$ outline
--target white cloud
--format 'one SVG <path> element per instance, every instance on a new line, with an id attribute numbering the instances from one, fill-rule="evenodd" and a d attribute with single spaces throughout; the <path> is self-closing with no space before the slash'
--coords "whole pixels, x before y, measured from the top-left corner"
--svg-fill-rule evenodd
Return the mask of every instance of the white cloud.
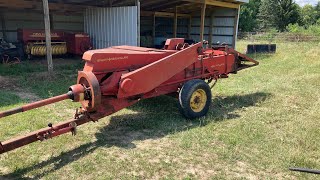
<path id="1" fill-rule="evenodd" d="M 295 2 L 301 6 L 303 6 L 307 4 L 315 5 L 320 1 L 318 0 L 295 0 Z"/>

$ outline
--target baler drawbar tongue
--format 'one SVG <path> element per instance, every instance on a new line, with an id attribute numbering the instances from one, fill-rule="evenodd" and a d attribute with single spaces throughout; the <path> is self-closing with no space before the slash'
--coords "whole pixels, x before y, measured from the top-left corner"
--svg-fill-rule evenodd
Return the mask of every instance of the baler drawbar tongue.
<path id="1" fill-rule="evenodd" d="M 88 116 L 84 116 L 80 113 L 76 114 L 77 116 L 70 120 L 59 123 L 55 125 L 49 123 L 47 128 L 44 128 L 21 136 L 13 139 L 2 142 L 0 142 L 0 154 L 4 153 L 39 140 L 41 141 L 47 139 L 69 132 L 71 132 L 74 136 L 76 132 L 76 127 L 82 124 L 86 123 L 95 119 L 102 118 L 99 116 L 93 116 L 92 118 Z M 62 101 L 68 99 L 70 99 L 76 102 L 80 102 L 86 100 L 91 93 L 90 92 L 91 89 L 81 84 L 77 84 L 70 87 L 68 93 L 60 95 L 46 99 L 35 102 L 13 109 L 1 112 L 0 113 L 0 118 L 27 111 L 47 105 Z"/>

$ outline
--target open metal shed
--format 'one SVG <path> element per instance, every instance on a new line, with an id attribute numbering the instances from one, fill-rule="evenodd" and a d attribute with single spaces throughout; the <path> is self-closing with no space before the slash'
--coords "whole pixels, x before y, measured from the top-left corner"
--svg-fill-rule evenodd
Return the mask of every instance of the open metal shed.
<path id="1" fill-rule="evenodd" d="M 224 43 L 235 48 L 239 15 L 240 5 L 249 1 L 247 0 L 173 0 L 169 1 L 165 0 L 0 0 L 0 36 L 10 42 L 17 42 L 17 28 L 45 29 L 46 21 L 44 17 L 45 4 L 42 2 L 48 2 L 48 8 L 51 10 L 47 19 L 51 30 L 63 30 L 87 32 L 90 36 L 93 44 L 95 48 L 103 48 L 120 44 L 148 46 L 148 47 L 161 46 L 161 44 L 166 38 L 181 37 L 197 41 L 208 40 L 210 45 Z"/>
<path id="2" fill-rule="evenodd" d="M 116 39 L 127 36 L 133 36 L 138 35 L 136 44 L 140 44 L 140 36 L 151 36 L 153 43 L 161 38 L 176 37 L 182 37 L 199 41 L 204 39 L 216 44 L 217 42 L 224 43 L 234 46 L 237 30 L 239 10 L 241 4 L 249 0 L 230 0 L 226 1 L 220 0 L 174 0 L 170 1 L 162 0 L 64 0 L 49 0 L 49 4 L 51 21 L 51 29 L 61 29 L 75 31 L 89 31 L 93 38 L 96 42 L 94 44 L 102 43 L 97 34 L 109 33 L 116 30 L 117 34 L 113 33 L 108 36 Z M 16 32 L 17 28 L 44 28 L 43 17 L 42 15 L 43 11 L 42 0 L 0 0 L 0 30 L 2 36 L 9 41 L 16 41 Z M 126 37 L 121 43 L 134 44 L 130 38 L 126 43 Z M 111 42 L 111 40 L 104 45 L 106 46 L 120 43 L 121 42 Z M 100 37 L 108 41 L 106 37 Z"/>

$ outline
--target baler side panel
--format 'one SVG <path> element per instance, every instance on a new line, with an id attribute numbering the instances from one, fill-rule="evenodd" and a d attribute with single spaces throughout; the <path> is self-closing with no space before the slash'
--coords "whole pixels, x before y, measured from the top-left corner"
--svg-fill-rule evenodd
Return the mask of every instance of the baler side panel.
<path id="1" fill-rule="evenodd" d="M 148 65 L 131 72 L 123 75 L 120 81 L 120 88 L 118 92 L 118 98 L 128 97 L 145 93 L 150 91 L 166 81 L 178 73 L 182 71 L 187 67 L 198 60 L 198 48 L 201 47 L 202 43 L 198 43 L 196 44 L 157 61 Z"/>
<path id="2" fill-rule="evenodd" d="M 204 59 L 204 67 L 205 67 L 211 72 L 218 71 L 219 74 L 227 74 L 233 71 L 235 62 L 235 56 L 232 54 L 227 54 L 229 55 L 217 56 L 213 58 L 210 58 Z"/>

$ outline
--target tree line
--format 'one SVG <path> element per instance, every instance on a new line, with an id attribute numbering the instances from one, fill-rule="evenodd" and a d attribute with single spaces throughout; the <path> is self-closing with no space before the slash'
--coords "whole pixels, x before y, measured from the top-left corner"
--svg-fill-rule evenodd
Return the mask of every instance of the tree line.
<path id="1" fill-rule="evenodd" d="M 243 32 L 264 31 L 276 31 L 280 32 L 289 31 L 306 31 L 309 29 L 316 29 L 320 32 L 320 1 L 318 1 L 317 5 L 313 6 L 309 4 L 301 7 L 292 0 L 249 0 L 249 3 L 242 5 L 241 7 L 239 23 L 239 31 Z"/>

